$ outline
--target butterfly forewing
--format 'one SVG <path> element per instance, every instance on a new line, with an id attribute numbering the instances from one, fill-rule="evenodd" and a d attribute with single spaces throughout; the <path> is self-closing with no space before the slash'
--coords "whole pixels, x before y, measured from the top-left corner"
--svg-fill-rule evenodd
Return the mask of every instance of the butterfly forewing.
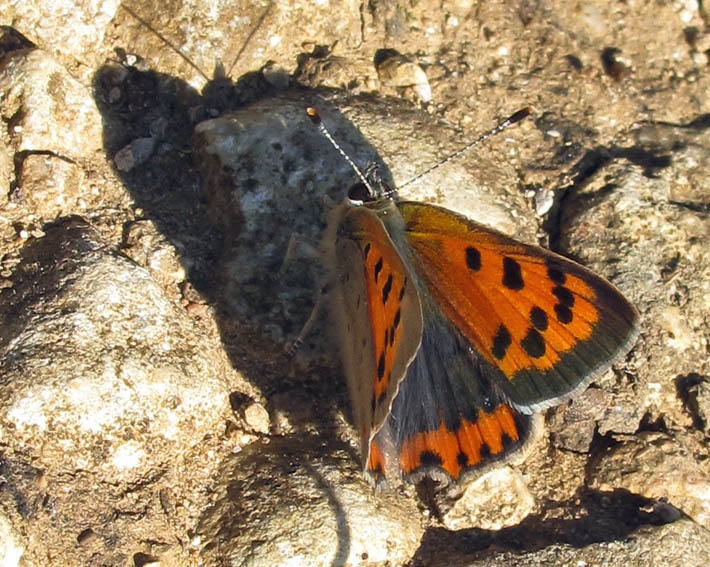
<path id="1" fill-rule="evenodd" d="M 338 323 L 344 366 L 352 398 L 355 423 L 359 430 L 365 466 L 377 480 L 386 473 L 384 449 L 378 446 L 371 449 L 370 443 L 389 415 L 391 405 L 408 367 L 419 348 L 422 330 L 422 316 L 418 296 L 408 269 L 399 255 L 377 215 L 366 207 L 351 207 L 340 218 L 332 261 L 336 274 L 333 293 L 333 307 Z"/>
<path id="2" fill-rule="evenodd" d="M 412 202 L 402 202 L 397 204 L 405 222 L 407 240 L 412 250 L 414 267 L 442 311 L 487 363 L 487 377 L 498 384 L 514 406 L 524 412 L 537 411 L 566 399 L 610 366 L 612 362 L 627 352 L 637 335 L 637 314 L 625 298 L 610 284 L 577 264 L 541 248 L 523 244 L 443 208 Z"/>

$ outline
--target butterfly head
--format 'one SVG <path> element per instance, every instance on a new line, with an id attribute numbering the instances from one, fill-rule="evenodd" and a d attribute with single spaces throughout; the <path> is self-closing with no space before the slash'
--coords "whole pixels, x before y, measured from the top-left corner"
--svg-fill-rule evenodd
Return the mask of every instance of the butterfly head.
<path id="1" fill-rule="evenodd" d="M 325 126 L 320 116 L 314 107 L 306 107 L 306 113 L 309 118 L 342 156 L 358 176 L 359 181 L 350 187 L 346 196 L 345 203 L 350 206 L 366 206 L 385 201 L 396 199 L 396 191 L 383 182 L 379 174 L 379 165 L 372 162 L 362 171 L 336 141 Z"/>
<path id="2" fill-rule="evenodd" d="M 396 190 L 387 185 L 380 177 L 378 164 L 371 162 L 366 169 L 361 180 L 351 186 L 347 193 L 346 199 L 351 206 L 367 206 L 380 201 L 397 199 Z"/>

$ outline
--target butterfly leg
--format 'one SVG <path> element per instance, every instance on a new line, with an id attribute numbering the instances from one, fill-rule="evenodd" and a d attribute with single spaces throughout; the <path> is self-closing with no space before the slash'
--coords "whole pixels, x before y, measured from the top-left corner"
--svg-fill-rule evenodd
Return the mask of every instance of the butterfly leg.
<path id="1" fill-rule="evenodd" d="M 294 233 L 291 235 L 284 258 L 280 267 L 274 278 L 279 279 L 288 269 L 292 261 L 297 257 L 301 257 L 316 261 L 321 264 L 322 257 L 322 253 L 319 245 L 320 241 L 304 235 Z M 339 205 L 329 196 L 324 194 L 323 199 L 324 208 L 329 211 L 336 208 Z"/>
<path id="2" fill-rule="evenodd" d="M 298 257 L 302 257 L 312 260 L 320 261 L 320 253 L 317 240 L 298 234 L 292 234 L 289 241 L 281 266 L 275 275 L 275 280 L 279 280 L 288 269 L 293 260 Z"/>
<path id="3" fill-rule="evenodd" d="M 321 260 L 321 253 L 318 245 L 318 241 L 300 234 L 292 234 L 287 247 L 281 266 L 276 275 L 277 281 L 286 272 L 293 261 L 296 257 L 306 258 L 320 262 Z M 293 356 L 300 347 L 308 334 L 313 324 L 318 318 L 322 304 L 324 300 L 325 290 L 325 285 L 320 291 L 312 311 L 309 317 L 295 340 L 286 347 L 286 351 L 289 356 Z"/>
<path id="4" fill-rule="evenodd" d="M 327 292 L 327 286 L 323 286 L 320 290 L 317 300 L 309 317 L 305 323 L 296 339 L 287 347 L 286 351 L 289 356 L 294 356 L 298 349 L 299 349 L 314 323 L 317 319 L 320 313 L 320 311 L 325 300 L 325 296 Z"/>

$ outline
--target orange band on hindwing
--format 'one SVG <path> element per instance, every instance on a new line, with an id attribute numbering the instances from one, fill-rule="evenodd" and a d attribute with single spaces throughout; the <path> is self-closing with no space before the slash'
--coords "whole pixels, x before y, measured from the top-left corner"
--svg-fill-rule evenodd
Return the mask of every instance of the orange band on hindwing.
<path id="1" fill-rule="evenodd" d="M 437 430 L 418 433 L 404 440 L 400 453 L 400 464 L 403 474 L 407 475 L 417 472 L 419 468 L 440 467 L 454 480 L 458 479 L 463 470 L 483 465 L 487 459 L 500 454 L 521 438 L 511 408 L 505 404 L 500 404 L 490 413 L 479 410 L 478 419 L 474 422 L 463 419 L 456 431 L 449 430 L 443 422 Z"/>

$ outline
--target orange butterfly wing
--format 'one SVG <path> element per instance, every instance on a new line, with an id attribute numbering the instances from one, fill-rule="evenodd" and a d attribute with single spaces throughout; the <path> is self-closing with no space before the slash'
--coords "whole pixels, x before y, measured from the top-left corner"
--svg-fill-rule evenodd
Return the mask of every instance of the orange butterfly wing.
<path id="1" fill-rule="evenodd" d="M 472 420 L 462 419 L 455 427 L 449 428 L 443 419 L 437 429 L 418 432 L 411 436 L 403 438 L 400 449 L 400 465 L 402 473 L 414 479 L 426 475 L 438 478 L 437 469 L 442 469 L 452 480 L 458 480 L 463 473 L 476 468 L 480 473 L 488 465 L 523 449 L 532 433 L 533 425 L 531 421 L 525 419 L 504 403 L 500 403 L 489 412 L 478 408 L 476 417 Z"/>
<path id="2" fill-rule="evenodd" d="M 354 419 L 360 435 L 364 467 L 377 483 L 386 475 L 389 447 L 377 444 L 372 439 L 388 417 L 392 403 L 409 365 L 419 349 L 422 333 L 422 316 L 418 295 L 410 275 L 377 214 L 365 207 L 345 207 L 340 212 L 341 217 L 335 221 L 336 233 L 329 263 L 333 265 L 336 276 L 333 286 L 331 303 L 337 320 L 345 371 L 353 404 Z"/>
<path id="3" fill-rule="evenodd" d="M 424 288 L 420 292 L 424 316 L 424 327 L 421 346 L 393 403 L 390 418 L 374 439 L 379 446 L 396 446 L 401 473 L 414 482 L 426 475 L 442 481 L 457 480 L 470 473 L 478 474 L 492 464 L 524 451 L 536 429 L 536 417 L 522 414 L 502 401 L 485 374 L 482 360 L 472 353 L 465 338 L 443 316 L 433 304 L 433 299 Z"/>
<path id="4" fill-rule="evenodd" d="M 516 409 L 526 413 L 534 412 L 557 404 L 585 386 L 630 349 L 638 333 L 636 311 L 614 287 L 582 266 L 539 247 L 525 245 L 444 208 L 413 202 L 398 202 L 398 208 L 405 222 L 407 241 L 413 252 L 415 270 L 425 283 L 441 310 L 493 369 L 492 377 Z"/>

